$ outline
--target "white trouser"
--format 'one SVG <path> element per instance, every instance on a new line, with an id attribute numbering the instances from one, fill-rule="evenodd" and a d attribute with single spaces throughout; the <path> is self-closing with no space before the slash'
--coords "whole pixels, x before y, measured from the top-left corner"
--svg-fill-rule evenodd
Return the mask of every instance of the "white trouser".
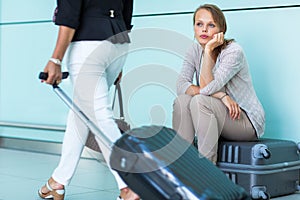
<path id="1" fill-rule="evenodd" d="M 109 89 L 121 71 L 126 58 L 126 53 L 128 49 L 128 44 L 113 44 L 107 41 L 82 41 L 78 42 L 74 42 L 70 44 L 67 59 L 67 66 L 73 86 L 73 100 L 90 119 L 97 124 L 100 130 L 113 142 L 120 138 L 121 134 L 113 118 L 113 113 L 111 107 L 111 103 L 109 99 Z M 58 183 L 65 185 L 69 184 L 78 164 L 82 152 L 89 132 L 87 127 L 71 110 L 68 116 L 66 132 L 64 136 L 61 159 L 59 164 L 52 176 Z M 102 143 L 96 134 L 96 139 L 102 151 L 106 162 L 109 163 L 110 149 Z M 120 189 L 126 187 L 126 185 L 115 171 L 111 170 L 115 178 Z"/>

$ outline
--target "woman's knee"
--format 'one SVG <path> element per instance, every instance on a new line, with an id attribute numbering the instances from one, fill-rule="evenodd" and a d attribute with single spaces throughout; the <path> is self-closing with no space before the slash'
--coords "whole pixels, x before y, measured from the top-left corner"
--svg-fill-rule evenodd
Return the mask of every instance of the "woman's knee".
<path id="1" fill-rule="evenodd" d="M 189 108 L 190 101 L 192 97 L 192 96 L 184 94 L 185 95 L 180 95 L 174 100 L 173 109 L 174 112 L 183 112 L 181 111 L 185 110 Z"/>
<path id="2" fill-rule="evenodd" d="M 199 94 L 201 95 L 196 95 L 191 98 L 190 103 L 189 105 L 191 110 L 193 110 L 197 108 L 199 108 L 199 106 L 206 106 L 207 104 L 207 98 L 209 97 Z"/>

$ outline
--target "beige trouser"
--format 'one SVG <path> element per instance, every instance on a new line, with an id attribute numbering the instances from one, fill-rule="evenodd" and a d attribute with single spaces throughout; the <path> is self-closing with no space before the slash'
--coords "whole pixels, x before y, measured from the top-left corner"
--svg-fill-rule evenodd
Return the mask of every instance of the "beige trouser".
<path id="1" fill-rule="evenodd" d="M 228 109 L 221 100 L 210 96 L 200 95 L 193 96 L 185 95 L 180 95 L 175 99 L 173 107 L 173 127 L 183 138 L 192 143 L 196 134 L 198 138 L 198 149 L 200 153 L 216 164 L 217 158 L 218 139 L 221 135 L 224 139 L 242 141 L 249 140 L 253 140 L 257 139 L 256 133 L 249 119 L 243 110 L 241 114 L 240 119 L 232 120 L 229 115 Z"/>

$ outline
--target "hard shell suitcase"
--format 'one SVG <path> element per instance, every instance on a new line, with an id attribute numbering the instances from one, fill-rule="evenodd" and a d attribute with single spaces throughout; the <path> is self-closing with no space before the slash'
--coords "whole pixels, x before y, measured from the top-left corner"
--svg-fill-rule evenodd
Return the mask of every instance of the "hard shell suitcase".
<path id="1" fill-rule="evenodd" d="M 196 149 L 177 135 L 174 130 L 163 127 L 157 127 L 153 126 L 137 128 L 126 132 L 113 144 L 106 135 L 102 133 L 98 127 L 94 124 L 66 94 L 58 85 L 53 85 L 54 92 L 60 97 L 63 102 L 67 104 L 82 121 L 88 126 L 92 133 L 97 134 L 103 144 L 112 149 L 110 160 L 110 166 L 116 170 L 125 183 L 144 200 L 213 200 L 246 200 L 250 198 L 243 188 L 235 184 L 226 177 L 224 173 L 220 170 L 208 160 L 200 155 Z M 39 79 L 46 79 L 47 74 L 41 73 Z"/>
<path id="2" fill-rule="evenodd" d="M 226 177 L 224 173 L 208 160 L 199 154 L 197 149 L 189 143 L 181 138 L 173 129 L 159 126 L 148 126 L 134 129 L 125 133 L 114 145 L 111 157 L 111 167 L 115 169 L 128 185 L 132 188 L 141 196 L 143 200 L 179 200 L 184 199 L 188 200 L 197 199 L 218 199 L 227 200 L 250 199 L 247 193 L 240 187 L 235 184 Z"/>
<path id="3" fill-rule="evenodd" d="M 269 199 L 269 198 L 293 193 L 299 189 L 299 173 L 300 165 L 299 146 L 293 141 L 274 139 L 258 139 L 260 140 L 247 142 L 229 141 L 220 140 L 218 150 L 218 159 L 217 166 L 235 183 L 245 188 L 253 199 Z"/>

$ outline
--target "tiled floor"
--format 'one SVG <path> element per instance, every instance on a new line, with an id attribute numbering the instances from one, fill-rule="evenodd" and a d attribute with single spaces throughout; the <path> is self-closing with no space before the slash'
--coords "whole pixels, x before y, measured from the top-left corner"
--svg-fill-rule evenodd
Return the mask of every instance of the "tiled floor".
<path id="1" fill-rule="evenodd" d="M 59 156 L 53 155 L 13 150 L 0 148 L 0 200 L 37 200 L 41 199 L 37 196 L 37 191 L 42 184 L 44 184 L 56 166 L 59 160 Z M 112 176 L 106 166 L 93 159 L 81 159 L 75 175 L 71 183 L 67 188 L 66 196 L 66 200 L 115 200 L 119 192 Z M 300 193 L 274 199 L 278 200 L 300 200 Z"/>
<path id="2" fill-rule="evenodd" d="M 40 199 L 37 194 L 39 187 L 45 183 L 58 163 L 60 157 L 56 155 L 43 154 L 12 150 L 0 148 L 0 200 L 36 200 Z M 117 187 L 111 174 L 107 167 L 95 160 L 87 159 L 81 159 L 75 175 L 71 183 L 66 189 L 66 200 L 115 200 L 119 193 Z"/>

